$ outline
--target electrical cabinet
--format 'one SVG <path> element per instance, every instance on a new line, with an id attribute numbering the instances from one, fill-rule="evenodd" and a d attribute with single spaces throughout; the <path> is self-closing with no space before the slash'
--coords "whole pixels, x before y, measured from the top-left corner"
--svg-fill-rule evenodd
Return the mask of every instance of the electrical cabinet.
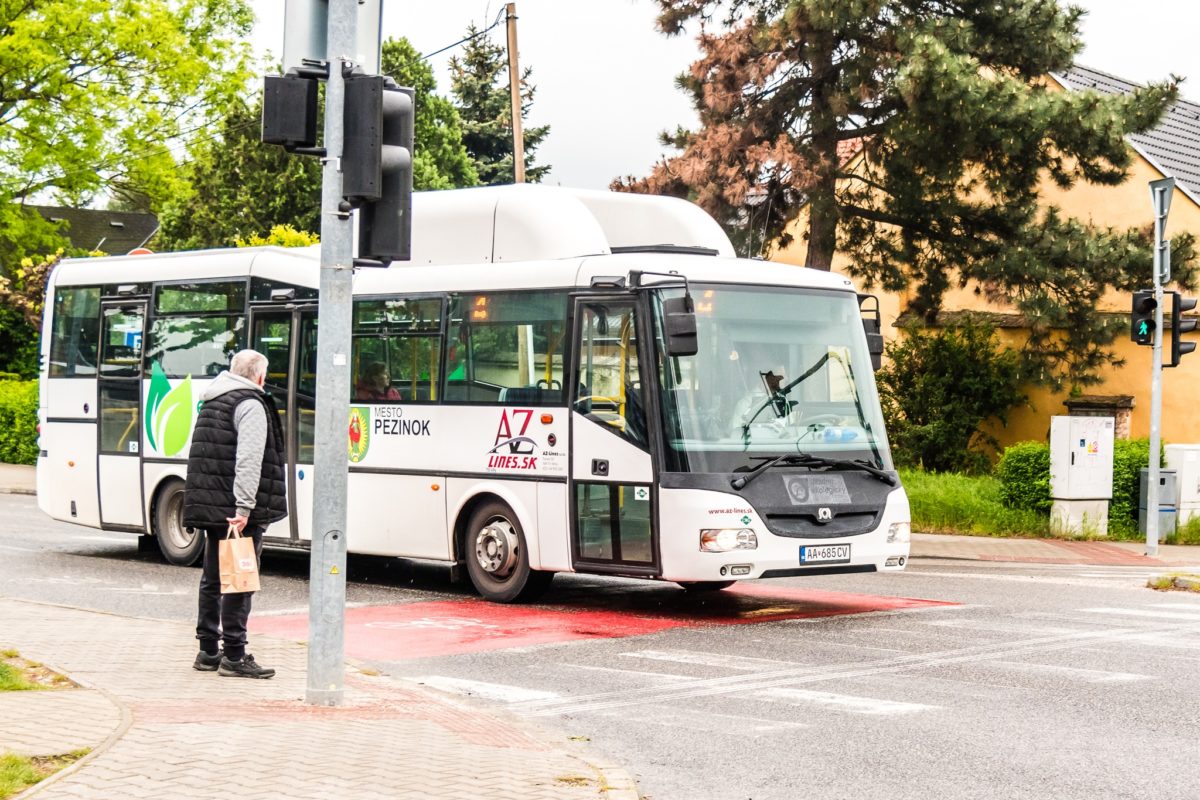
<path id="1" fill-rule="evenodd" d="M 1112 499 L 1114 419 L 1109 417 L 1054 416 L 1051 422 L 1051 497 L 1058 500 L 1087 500 Z"/>
<path id="2" fill-rule="evenodd" d="M 1170 444 L 1165 446 L 1167 467 L 1176 472 L 1176 491 L 1173 498 L 1173 502 L 1178 511 L 1178 521 L 1181 525 L 1196 516 L 1200 516 L 1200 444 Z M 1166 498 L 1159 498 L 1163 505 L 1167 505 Z"/>

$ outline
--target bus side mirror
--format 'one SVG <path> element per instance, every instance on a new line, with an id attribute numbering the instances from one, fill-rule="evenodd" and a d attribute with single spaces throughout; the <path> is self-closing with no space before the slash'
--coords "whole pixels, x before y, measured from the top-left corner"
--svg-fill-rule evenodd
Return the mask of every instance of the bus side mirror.
<path id="1" fill-rule="evenodd" d="M 882 356 L 884 352 L 884 340 L 881 330 L 881 318 L 878 298 L 873 295 L 860 295 L 859 300 L 860 310 L 873 370 L 878 371 L 882 365 Z M 868 306 L 873 302 L 873 308 Z"/>
<path id="2" fill-rule="evenodd" d="M 662 303 L 667 355 L 671 357 L 694 356 L 698 353 L 697 326 L 693 303 L 689 294 L 683 296 L 664 299 Z"/>

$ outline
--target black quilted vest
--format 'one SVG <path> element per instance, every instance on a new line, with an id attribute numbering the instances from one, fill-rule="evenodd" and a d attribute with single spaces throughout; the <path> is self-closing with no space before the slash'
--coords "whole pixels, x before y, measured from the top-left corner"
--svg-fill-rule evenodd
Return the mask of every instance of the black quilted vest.
<path id="1" fill-rule="evenodd" d="M 184 524 L 188 527 L 225 530 L 227 518 L 235 516 L 236 508 L 233 491 L 236 466 L 237 432 L 233 424 L 233 413 L 242 400 L 253 399 L 262 403 L 267 414 L 268 427 L 256 504 L 249 518 L 249 526 L 266 525 L 287 517 L 285 441 L 274 400 L 263 392 L 247 388 L 234 390 L 205 401 L 198 414 L 189 454 L 184 505 Z"/>

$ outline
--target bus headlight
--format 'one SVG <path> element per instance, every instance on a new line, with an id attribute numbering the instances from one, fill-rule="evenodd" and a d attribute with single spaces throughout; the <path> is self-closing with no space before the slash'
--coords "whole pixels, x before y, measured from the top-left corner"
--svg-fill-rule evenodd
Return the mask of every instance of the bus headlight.
<path id="1" fill-rule="evenodd" d="M 757 537 L 754 531 L 750 529 L 702 529 L 700 533 L 700 550 L 706 552 L 726 552 L 734 550 L 751 550 L 757 548 Z"/>
<path id="2" fill-rule="evenodd" d="M 887 543 L 891 544 L 896 543 L 906 543 L 910 542 L 911 534 L 911 527 L 909 522 L 897 522 L 891 524 L 888 530 Z"/>

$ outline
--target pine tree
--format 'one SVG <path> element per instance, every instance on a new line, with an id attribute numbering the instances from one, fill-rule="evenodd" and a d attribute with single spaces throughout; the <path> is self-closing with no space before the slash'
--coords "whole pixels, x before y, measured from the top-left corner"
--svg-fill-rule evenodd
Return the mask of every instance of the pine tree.
<path id="1" fill-rule="evenodd" d="M 514 181 L 512 110 L 505 49 L 471 24 L 466 32 L 468 38 L 461 57 L 455 56 L 450 60 L 451 76 L 451 91 L 463 121 L 464 141 L 482 183 L 486 185 L 506 184 Z M 534 153 L 549 133 L 550 125 L 522 127 L 527 182 L 540 182 L 551 167 L 547 165 L 534 166 Z M 526 66 L 521 75 L 522 121 L 526 121 L 537 89 L 530 81 L 532 70 Z"/>
<path id="2" fill-rule="evenodd" d="M 1107 348 L 1123 321 L 1097 315 L 1096 304 L 1108 289 L 1128 290 L 1149 276 L 1151 256 L 1144 231 L 1099 230 L 1040 203 L 1039 188 L 1047 178 L 1064 189 L 1080 181 L 1112 185 L 1124 180 L 1132 158 L 1124 136 L 1152 128 L 1177 96 L 1177 78 L 1122 96 L 1055 90 L 1045 76 L 1068 69 L 1082 46 L 1078 25 L 1084 11 L 1045 0 L 659 0 L 661 30 L 675 35 L 698 19 L 702 55 L 678 81 L 693 97 L 702 127 L 663 135 L 682 152 L 659 163 L 647 178 L 617 181 L 614 188 L 691 196 L 731 229 L 752 224 L 780 246 L 790 245 L 789 227 L 802 213 L 806 216 L 807 266 L 828 269 L 837 250 L 848 255 L 852 273 L 888 290 L 916 289 L 911 309 L 929 322 L 936 321 L 946 289 L 973 281 L 995 300 L 1013 305 L 1031 324 L 1026 354 L 1030 374 L 1052 385 L 1093 383 L 1098 366 L 1116 362 Z M 1175 239 L 1176 276 L 1191 276 L 1192 237 Z"/>

